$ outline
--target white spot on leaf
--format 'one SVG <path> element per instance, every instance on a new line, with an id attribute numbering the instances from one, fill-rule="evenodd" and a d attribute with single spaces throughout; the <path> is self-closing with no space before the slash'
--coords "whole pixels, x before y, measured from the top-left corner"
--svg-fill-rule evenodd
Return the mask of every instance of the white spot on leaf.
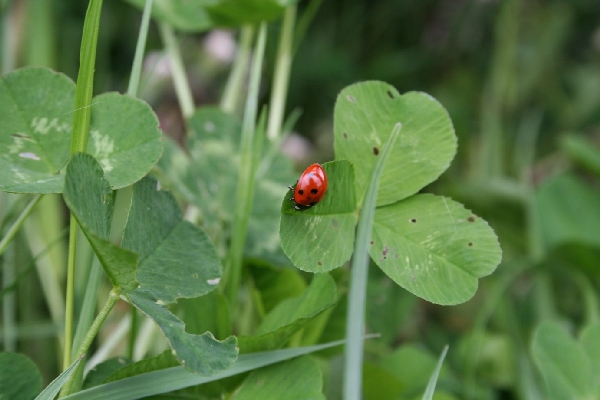
<path id="1" fill-rule="evenodd" d="M 38 161 L 39 159 L 40 161 L 40 157 L 35 154 L 31 152 L 24 152 L 19 154 L 20 157 L 29 159 Z"/>
<path id="2" fill-rule="evenodd" d="M 216 278 L 214 279 L 208 279 L 207 282 L 209 285 L 217 285 L 220 281 L 221 278 Z"/>

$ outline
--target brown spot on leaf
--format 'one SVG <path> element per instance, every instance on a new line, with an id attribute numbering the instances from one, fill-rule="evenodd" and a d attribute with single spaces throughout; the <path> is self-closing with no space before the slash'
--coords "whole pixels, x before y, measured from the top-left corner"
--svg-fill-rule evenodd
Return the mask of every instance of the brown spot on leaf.
<path id="1" fill-rule="evenodd" d="M 348 95 L 347 98 L 347 100 L 353 103 L 356 103 L 356 99 L 352 96 Z"/>
<path id="2" fill-rule="evenodd" d="M 468 242 L 468 246 L 471 247 L 473 246 L 473 242 Z"/>
<path id="3" fill-rule="evenodd" d="M 417 221 L 417 219 L 415 218 L 411 218 L 409 221 L 412 223 L 416 223 Z"/>
<path id="4" fill-rule="evenodd" d="M 347 139 L 348 137 L 347 133 L 345 132 L 343 132 L 343 135 L 344 139 Z"/>
<path id="5" fill-rule="evenodd" d="M 476 216 L 474 215 L 469 215 L 471 216 L 467 217 L 467 221 L 470 222 L 475 222 L 476 220 Z"/>
<path id="6" fill-rule="evenodd" d="M 374 155 L 377 156 L 378 156 L 380 151 L 378 147 L 376 146 L 374 146 L 372 150 Z"/>
<path id="7" fill-rule="evenodd" d="M 388 89 L 387 94 L 391 99 L 394 99 L 395 97 L 392 91 L 390 89 L 389 91 Z"/>

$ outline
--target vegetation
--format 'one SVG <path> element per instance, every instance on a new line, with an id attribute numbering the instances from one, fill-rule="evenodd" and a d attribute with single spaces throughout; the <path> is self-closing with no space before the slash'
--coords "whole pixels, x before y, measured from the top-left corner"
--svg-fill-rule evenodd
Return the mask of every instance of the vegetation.
<path id="1" fill-rule="evenodd" d="M 519 0 L 444 2 L 352 1 L 235 1 L 192 2 L 181 0 L 74 1 L 7 0 L 0 2 L 2 16 L 0 96 L 0 338 L 0 397 L 14 399 L 178 398 L 221 399 L 600 399 L 599 271 L 600 247 L 600 3 L 592 0 Z M 329 179 L 324 200 L 305 211 L 296 211 L 289 189 L 306 165 L 320 161 Z"/>

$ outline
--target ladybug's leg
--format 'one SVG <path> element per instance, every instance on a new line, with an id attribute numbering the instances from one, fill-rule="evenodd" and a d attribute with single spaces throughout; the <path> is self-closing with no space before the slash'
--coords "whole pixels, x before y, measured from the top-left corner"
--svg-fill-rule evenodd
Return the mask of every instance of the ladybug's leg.
<path id="1" fill-rule="evenodd" d="M 292 187 L 294 186 L 291 186 L 287 185 L 287 187 L 291 190 L 295 189 Z"/>

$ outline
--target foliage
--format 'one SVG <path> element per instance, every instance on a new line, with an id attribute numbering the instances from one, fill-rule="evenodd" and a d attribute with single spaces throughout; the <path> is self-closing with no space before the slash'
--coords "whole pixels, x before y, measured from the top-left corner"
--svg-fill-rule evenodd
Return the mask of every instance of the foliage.
<path id="1" fill-rule="evenodd" d="M 150 31 L 141 28 L 137 44 L 138 19 L 147 1 L 100 2 L 67 0 L 55 3 L 2 1 L 0 104 L 0 288 L 1 314 L 0 397 L 29 399 L 62 396 L 75 399 L 159 397 L 213 399 L 343 398 L 386 399 L 600 399 L 598 322 L 600 195 L 600 70 L 597 2 L 587 0 L 464 2 L 230 0 L 197 1 L 153 0 Z M 320 160 L 330 180 L 324 201 L 303 212 L 295 211 L 286 186 L 294 184 L 298 170 Z M 234 45 L 234 56 L 214 52 L 211 42 L 220 38 L 219 51 Z M 292 144 L 302 141 L 296 131 L 308 138 L 308 154 Z M 360 385 L 349 391 L 344 373 Z M 362 358 L 347 357 L 355 349 Z"/>

